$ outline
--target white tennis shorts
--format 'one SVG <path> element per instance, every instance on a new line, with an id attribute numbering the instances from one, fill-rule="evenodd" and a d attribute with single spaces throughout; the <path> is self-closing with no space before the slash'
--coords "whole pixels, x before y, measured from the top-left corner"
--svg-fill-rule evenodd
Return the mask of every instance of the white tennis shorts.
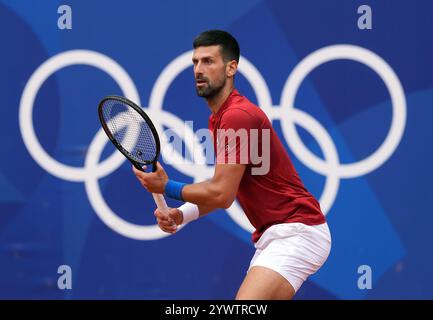
<path id="1" fill-rule="evenodd" d="M 262 235 L 255 245 L 256 251 L 250 263 L 248 271 L 254 266 L 260 266 L 269 268 L 277 272 L 290 282 L 293 288 L 297 291 L 308 277 L 316 272 L 324 263 L 329 255 L 331 247 L 331 235 L 327 223 L 314 226 L 310 226 L 300 223 L 283 223 L 269 227 Z"/>

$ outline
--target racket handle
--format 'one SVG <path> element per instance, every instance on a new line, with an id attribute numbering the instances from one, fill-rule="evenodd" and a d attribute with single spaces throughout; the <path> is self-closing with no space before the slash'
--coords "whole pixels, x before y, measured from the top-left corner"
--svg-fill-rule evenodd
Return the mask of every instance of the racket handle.
<path id="1" fill-rule="evenodd" d="M 162 194 L 151 193 L 157 206 L 159 210 L 160 211 L 165 214 L 168 214 L 169 210 L 165 200 Z"/>

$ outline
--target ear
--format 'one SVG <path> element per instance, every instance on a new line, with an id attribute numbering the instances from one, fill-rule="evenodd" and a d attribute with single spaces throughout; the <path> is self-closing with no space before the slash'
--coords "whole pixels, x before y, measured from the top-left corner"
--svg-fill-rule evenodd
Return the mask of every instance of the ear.
<path id="1" fill-rule="evenodd" d="M 227 77 L 232 77 L 236 74 L 238 65 L 236 61 L 237 60 L 230 60 L 226 65 L 226 73 Z"/>

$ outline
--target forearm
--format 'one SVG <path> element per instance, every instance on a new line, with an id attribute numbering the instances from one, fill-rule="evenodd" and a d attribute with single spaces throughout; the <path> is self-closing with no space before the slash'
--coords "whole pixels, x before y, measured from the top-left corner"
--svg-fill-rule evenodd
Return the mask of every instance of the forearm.
<path id="1" fill-rule="evenodd" d="M 197 205 L 197 206 L 199 210 L 199 217 L 201 217 L 213 211 L 218 208 L 210 206 L 202 205 Z"/>
<path id="2" fill-rule="evenodd" d="M 215 168 L 215 174 L 211 179 L 198 183 L 189 184 L 168 180 L 165 186 L 165 194 L 169 197 L 183 201 L 190 204 L 194 204 L 196 206 L 186 206 L 187 210 L 191 209 L 194 217 L 200 216 L 219 208 L 226 209 L 230 207 L 235 199 L 237 191 L 245 169 L 245 165 L 231 164 L 217 164 Z"/>
<path id="3" fill-rule="evenodd" d="M 229 208 L 234 199 L 233 200 L 229 195 L 218 183 L 212 180 L 208 180 L 199 183 L 189 184 L 184 187 L 182 191 L 182 197 L 184 201 L 190 202 L 195 204 L 199 206 L 200 212 L 204 214 L 218 208 Z"/>

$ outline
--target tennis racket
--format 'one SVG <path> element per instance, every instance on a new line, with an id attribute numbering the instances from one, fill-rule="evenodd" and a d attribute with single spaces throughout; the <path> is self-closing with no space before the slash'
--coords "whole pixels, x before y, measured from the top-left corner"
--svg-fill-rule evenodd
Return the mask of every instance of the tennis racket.
<path id="1" fill-rule="evenodd" d="M 156 171 L 156 163 L 160 153 L 160 141 L 156 130 L 150 118 L 141 108 L 131 101 L 123 97 L 117 96 L 107 96 L 98 104 L 98 113 L 101 124 L 105 132 L 110 140 L 119 151 L 139 170 L 144 171 L 142 166 L 152 164 L 152 171 Z M 158 208 L 163 213 L 168 213 L 168 208 L 165 200 L 162 194 L 156 194 L 152 193 L 153 197 Z"/>

